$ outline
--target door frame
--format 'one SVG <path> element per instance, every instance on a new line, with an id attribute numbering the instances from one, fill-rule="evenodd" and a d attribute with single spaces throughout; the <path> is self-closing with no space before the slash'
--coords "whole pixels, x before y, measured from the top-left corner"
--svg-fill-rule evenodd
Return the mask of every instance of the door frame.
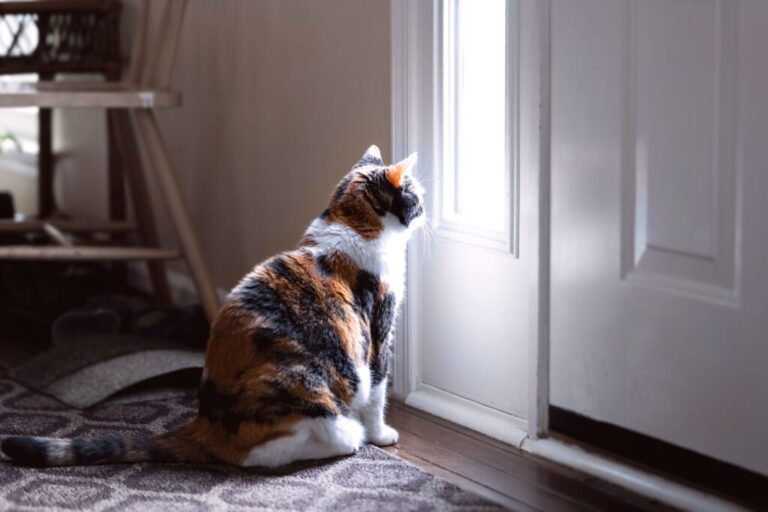
<path id="1" fill-rule="evenodd" d="M 521 249 L 534 251 L 535 278 L 528 292 L 531 305 L 531 334 L 529 338 L 529 362 L 527 418 L 509 434 L 509 424 L 502 426 L 507 432 L 502 438 L 519 446 L 524 438 L 537 438 L 548 431 L 549 387 L 549 274 L 549 85 L 548 46 L 549 0 L 507 0 L 516 4 L 519 20 L 518 26 L 526 28 L 519 39 L 521 49 L 519 67 L 520 88 L 538 92 L 538 106 L 530 106 L 533 102 L 531 96 L 521 108 L 521 168 L 538 169 L 538 182 L 520 194 L 520 199 L 537 208 L 536 225 L 525 231 L 530 233 L 519 241 Z M 440 166 L 442 83 L 441 55 L 442 41 L 441 19 L 443 2 L 439 0 L 391 0 L 392 140 L 393 160 L 398 160 L 415 151 L 419 152 L 420 166 Z M 405 303 L 396 332 L 393 377 L 393 394 L 403 400 L 422 401 L 421 394 L 415 392 L 419 382 L 415 319 L 419 318 L 418 303 L 419 286 L 409 286 L 419 281 L 419 247 L 410 247 L 408 258 L 408 272 Z M 494 422 L 495 418 L 486 415 L 482 422 Z M 498 428 L 490 427 L 491 431 L 501 431 L 501 423 Z"/>

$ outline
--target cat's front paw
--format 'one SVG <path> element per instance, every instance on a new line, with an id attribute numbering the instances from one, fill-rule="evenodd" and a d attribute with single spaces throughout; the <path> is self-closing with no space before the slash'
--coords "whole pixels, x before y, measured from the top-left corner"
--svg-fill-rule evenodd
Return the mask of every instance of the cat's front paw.
<path id="1" fill-rule="evenodd" d="M 368 433 L 367 439 L 369 443 L 379 446 L 389 446 L 397 443 L 399 439 L 399 435 L 396 429 L 384 424 Z"/>

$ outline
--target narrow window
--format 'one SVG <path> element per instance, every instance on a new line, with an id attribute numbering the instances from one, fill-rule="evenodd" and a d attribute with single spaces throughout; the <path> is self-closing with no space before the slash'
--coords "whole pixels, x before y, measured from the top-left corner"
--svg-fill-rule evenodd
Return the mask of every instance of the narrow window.
<path id="1" fill-rule="evenodd" d="M 443 61 L 443 192 L 441 212 L 442 229 L 486 239 L 505 248 L 512 248 L 512 215 L 515 210 L 513 167 L 514 154 L 512 112 L 515 107 L 514 86 L 511 57 L 515 58 L 510 43 L 509 5 L 506 0 L 454 0 L 445 3 Z"/>

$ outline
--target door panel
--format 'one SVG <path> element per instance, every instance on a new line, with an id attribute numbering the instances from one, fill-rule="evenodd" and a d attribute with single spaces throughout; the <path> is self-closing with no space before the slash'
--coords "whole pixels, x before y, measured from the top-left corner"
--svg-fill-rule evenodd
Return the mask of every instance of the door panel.
<path id="1" fill-rule="evenodd" d="M 734 300 L 735 202 L 736 155 L 735 151 L 736 105 L 737 22 L 734 2 L 687 0 L 644 0 L 629 3 L 627 38 L 623 51 L 626 69 L 623 77 L 625 152 L 623 186 L 625 195 L 624 240 L 625 274 L 639 283 L 653 283 L 702 295 Z"/>
<path id="2" fill-rule="evenodd" d="M 768 3 L 756 0 L 628 0 L 554 0 L 552 11 L 552 131 L 551 404 L 664 440 L 768 475 L 768 380 L 764 379 L 768 350 L 768 200 L 768 102 L 768 68 L 763 57 L 768 45 Z"/>
<path id="3" fill-rule="evenodd" d="M 420 331 L 422 369 L 421 374 L 422 383 L 454 394 L 519 418 L 525 418 L 527 406 L 527 378 L 528 356 L 527 352 L 530 314 L 527 304 L 528 289 L 519 285 L 526 280 L 523 263 L 512 257 L 437 238 L 430 262 L 422 267 L 422 293 Z"/>

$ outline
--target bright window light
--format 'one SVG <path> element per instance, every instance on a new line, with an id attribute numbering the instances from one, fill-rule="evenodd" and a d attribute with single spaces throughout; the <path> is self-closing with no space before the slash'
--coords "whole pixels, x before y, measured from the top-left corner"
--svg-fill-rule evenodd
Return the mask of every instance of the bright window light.
<path id="1" fill-rule="evenodd" d="M 4 108 L 0 117 L 0 153 L 6 154 L 12 153 L 37 154 L 39 150 L 38 137 L 38 109 L 34 107 Z M 35 82 L 39 78 L 34 74 L 20 74 L 18 75 L 6 75 L 0 76 L 0 82 Z"/>
<path id="2" fill-rule="evenodd" d="M 506 231 L 510 205 L 507 166 L 507 32 L 506 0 L 455 0 L 450 7 L 454 10 L 449 16 L 449 39 L 447 43 L 446 80 L 451 82 L 448 86 L 446 149 L 449 170 L 446 174 L 444 214 L 449 221 L 493 232 Z"/>
<path id="3" fill-rule="evenodd" d="M 13 57 L 18 57 L 31 55 L 37 47 L 38 43 L 38 34 L 37 25 L 24 15 L 5 15 L 0 23 L 0 48 L 5 53 Z M 8 52 L 9 47 L 12 50 Z"/>

